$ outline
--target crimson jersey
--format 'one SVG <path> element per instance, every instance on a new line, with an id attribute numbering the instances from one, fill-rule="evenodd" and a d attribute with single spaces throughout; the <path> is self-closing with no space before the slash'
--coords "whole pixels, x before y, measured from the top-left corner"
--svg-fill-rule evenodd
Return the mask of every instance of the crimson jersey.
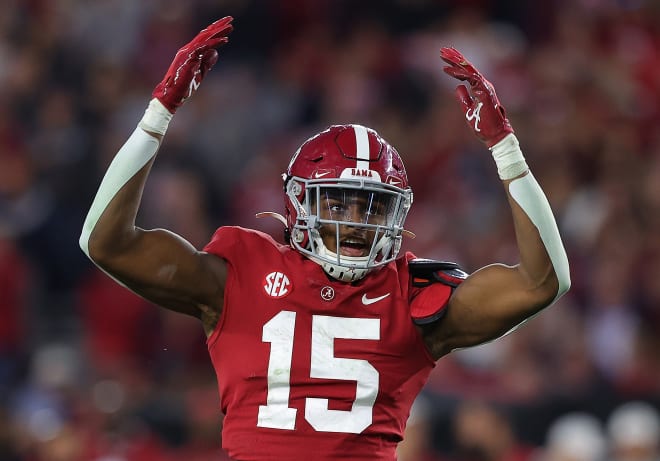
<path id="1" fill-rule="evenodd" d="M 411 310 L 439 309 L 446 305 L 451 289 L 443 285 L 433 285 L 422 290 L 411 288 L 407 261 L 414 256 L 409 253 L 352 284 L 330 280 L 319 265 L 261 232 L 235 227 L 221 227 L 204 250 L 227 260 L 228 268 L 222 317 L 208 340 L 208 348 L 218 379 L 222 410 L 225 414 L 223 429 L 223 446 L 232 458 L 240 460 L 308 460 L 312 459 L 395 460 L 396 445 L 401 439 L 411 405 L 435 364 L 411 319 Z M 428 290 L 437 291 L 431 298 Z M 425 307 L 415 303 L 434 304 Z"/>

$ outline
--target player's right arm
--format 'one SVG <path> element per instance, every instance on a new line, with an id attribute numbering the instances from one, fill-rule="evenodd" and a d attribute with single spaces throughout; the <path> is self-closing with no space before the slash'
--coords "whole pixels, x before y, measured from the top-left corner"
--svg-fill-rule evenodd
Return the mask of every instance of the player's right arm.
<path id="1" fill-rule="evenodd" d="M 449 300 L 445 316 L 432 328 L 426 328 L 425 340 L 436 359 L 455 349 L 473 346 L 496 339 L 511 331 L 561 297 L 570 287 L 570 272 L 568 258 L 552 210 L 544 192 L 531 174 L 505 112 L 498 99 L 493 86 L 461 53 L 452 48 L 442 48 L 441 57 L 448 65 L 443 71 L 470 86 L 459 85 L 455 90 L 468 126 L 473 132 L 491 151 L 511 209 L 520 262 L 512 266 L 503 264 L 491 264 L 476 271 L 457 287 Z"/>
<path id="2" fill-rule="evenodd" d="M 201 81 L 217 60 L 217 47 L 227 42 L 227 35 L 232 31 L 231 16 L 215 22 L 202 31 L 190 42 L 178 51 L 164 79 L 155 88 L 151 102 L 138 126 L 116 155 L 106 173 L 86 218 L 80 238 L 80 246 L 92 261 L 115 280 L 158 305 L 201 318 L 206 332 L 210 334 L 219 317 L 226 277 L 226 265 L 220 258 L 198 251 L 182 237 L 163 229 L 145 230 L 135 226 L 135 220 L 146 180 L 172 115 L 198 87 Z"/>

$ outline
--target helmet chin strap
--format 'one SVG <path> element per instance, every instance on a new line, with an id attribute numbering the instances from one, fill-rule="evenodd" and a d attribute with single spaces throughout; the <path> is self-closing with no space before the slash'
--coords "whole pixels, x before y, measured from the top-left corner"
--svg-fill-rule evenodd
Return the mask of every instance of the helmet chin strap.
<path id="1" fill-rule="evenodd" d="M 320 265 L 326 273 L 331 277 L 344 282 L 351 282 L 359 280 L 366 276 L 372 268 L 365 267 L 369 264 L 370 255 L 364 256 L 350 256 L 340 255 L 338 259 L 337 253 L 330 251 L 325 245 L 318 231 L 314 230 L 312 233 L 312 238 L 318 250 L 317 252 L 318 256 L 310 256 L 310 259 Z M 391 244 L 384 233 L 374 248 L 374 254 L 378 254 L 381 250 Z M 348 263 L 353 267 L 347 267 L 332 261 L 342 260 Z"/>
<path id="2" fill-rule="evenodd" d="M 281 222 L 286 228 L 287 224 L 286 218 L 279 213 L 273 212 L 260 212 L 255 214 L 255 218 L 259 218 L 271 217 Z"/>
<path id="3" fill-rule="evenodd" d="M 316 262 L 321 265 L 324 271 L 331 277 L 344 282 L 351 282 L 362 279 L 368 273 L 370 269 L 362 267 L 347 267 L 334 263 L 329 262 L 329 260 L 318 258 L 311 258 Z M 368 256 L 360 257 L 341 256 L 341 259 L 351 263 L 360 263 L 365 264 L 369 260 Z M 337 255 L 329 250 L 321 243 L 322 247 L 319 250 L 319 256 L 324 256 L 329 259 L 337 260 Z"/>

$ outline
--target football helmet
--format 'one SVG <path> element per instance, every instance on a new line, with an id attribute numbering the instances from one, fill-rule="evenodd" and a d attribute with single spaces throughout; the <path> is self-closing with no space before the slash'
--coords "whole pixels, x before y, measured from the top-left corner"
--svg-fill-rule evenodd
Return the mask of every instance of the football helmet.
<path id="1" fill-rule="evenodd" d="M 372 129 L 359 125 L 334 125 L 305 141 L 294 155 L 284 176 L 285 208 L 285 220 L 291 246 L 323 267 L 324 271 L 333 278 L 347 282 L 359 280 L 370 271 L 395 259 L 400 249 L 405 219 L 412 203 L 413 197 L 402 160 L 396 150 Z"/>

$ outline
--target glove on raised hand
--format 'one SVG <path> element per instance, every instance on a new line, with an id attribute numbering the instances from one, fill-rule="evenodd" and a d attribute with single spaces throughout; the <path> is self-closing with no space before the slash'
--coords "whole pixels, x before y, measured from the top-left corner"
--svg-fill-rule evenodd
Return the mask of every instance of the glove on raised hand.
<path id="1" fill-rule="evenodd" d="M 498 99 L 493 86 L 460 52 L 453 48 L 446 47 L 441 49 L 441 58 L 449 65 L 442 68 L 446 73 L 459 80 L 469 82 L 470 90 L 463 85 L 459 85 L 456 89 L 456 95 L 463 109 L 467 122 L 478 138 L 490 148 L 496 144 L 513 131 L 505 112 Z"/>
<path id="2" fill-rule="evenodd" d="M 228 16 L 214 22 L 206 28 L 199 32 L 197 36 L 187 44 L 178 50 L 164 78 L 154 89 L 152 96 L 160 101 L 172 114 L 196 91 L 206 74 L 217 62 L 218 54 L 215 48 L 228 42 L 228 34 L 233 30 L 232 17 Z"/>

